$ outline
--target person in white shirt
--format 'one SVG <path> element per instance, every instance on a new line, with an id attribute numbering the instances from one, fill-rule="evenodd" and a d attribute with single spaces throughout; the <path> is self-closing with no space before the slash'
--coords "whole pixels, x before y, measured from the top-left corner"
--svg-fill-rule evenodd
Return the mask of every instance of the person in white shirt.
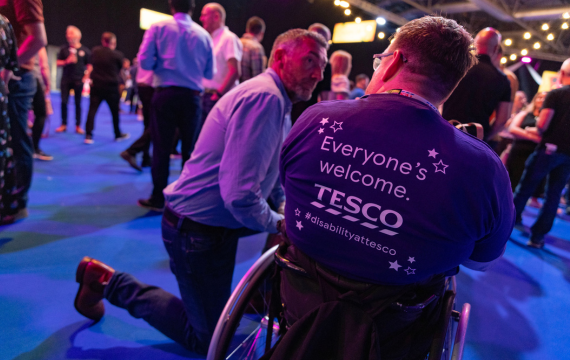
<path id="1" fill-rule="evenodd" d="M 205 5 L 202 10 L 200 20 L 204 28 L 208 31 L 212 38 L 214 47 L 215 69 L 214 77 L 210 80 L 204 80 L 203 84 L 205 88 L 205 92 L 202 103 L 202 123 L 204 122 L 208 114 L 220 97 L 236 86 L 240 77 L 241 67 L 240 63 L 242 59 L 242 45 L 237 35 L 230 31 L 225 24 L 226 13 L 224 8 L 220 4 L 212 2 Z"/>
<path id="2" fill-rule="evenodd" d="M 145 70 L 152 70 L 154 74 L 153 84 L 156 89 L 152 99 L 150 131 L 153 145 L 153 154 L 151 170 L 154 187 L 150 198 L 137 201 L 140 206 L 155 211 L 162 211 L 164 204 L 163 189 L 168 185 L 170 154 L 176 130 L 179 130 L 182 143 L 182 164 L 189 159 L 201 127 L 201 94 L 204 90 L 203 79 L 212 79 L 214 72 L 213 44 L 208 32 L 192 20 L 190 15 L 194 8 L 194 0 L 168 0 L 174 18 L 154 23 L 145 34 L 138 55 L 140 67 Z"/>

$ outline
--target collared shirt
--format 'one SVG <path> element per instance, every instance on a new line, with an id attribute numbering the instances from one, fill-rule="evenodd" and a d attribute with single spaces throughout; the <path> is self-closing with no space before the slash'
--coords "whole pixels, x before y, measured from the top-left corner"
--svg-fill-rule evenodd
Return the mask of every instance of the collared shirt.
<path id="1" fill-rule="evenodd" d="M 285 216 L 288 237 L 295 246 L 325 267 L 343 275 L 360 281 L 390 285 L 401 285 L 419 282 L 441 273 L 455 273 L 459 263 L 476 270 L 483 270 L 501 257 L 513 227 L 515 216 L 509 177 L 499 157 L 487 144 L 454 128 L 425 100 L 404 90 L 389 94 L 372 94 L 357 100 L 322 102 L 309 108 L 296 122 L 284 143 L 281 151 L 280 178 L 287 197 Z"/>
<path id="2" fill-rule="evenodd" d="M 212 79 L 215 66 L 213 55 L 213 46 L 212 41 L 207 31 L 193 21 L 189 15 L 184 13 L 175 13 L 173 19 L 161 21 L 154 24 L 146 31 L 138 53 L 139 63 L 141 68 L 154 71 L 154 86 L 160 87 L 175 86 L 188 88 L 194 90 L 203 91 L 202 82 L 204 78 Z"/>
<path id="3" fill-rule="evenodd" d="M 220 89 L 229 70 L 227 63 L 228 59 L 235 58 L 239 63 L 242 58 L 242 45 L 237 36 L 233 32 L 232 33 L 226 25 L 212 32 L 211 36 L 213 41 L 213 49 L 215 60 L 215 67 L 216 71 L 214 77 L 209 80 L 204 80 L 203 84 L 205 88 L 214 89 Z M 238 84 L 237 79 L 234 86 Z"/>
<path id="4" fill-rule="evenodd" d="M 443 117 L 447 120 L 457 120 L 462 123 L 467 123 L 472 122 L 482 124 L 484 131 L 486 137 L 489 133 L 491 128 L 489 121 L 492 114 L 495 110 L 500 102 L 511 102 L 511 85 L 507 77 L 493 65 L 488 55 L 478 55 L 479 63 L 471 68 L 460 82 L 447 101 L 443 104 Z"/>
<path id="5" fill-rule="evenodd" d="M 140 66 L 137 70 L 136 79 L 136 83 L 140 84 L 144 84 L 149 86 L 153 86 L 153 79 L 154 75 L 153 71 L 142 69 Z"/>
<path id="6" fill-rule="evenodd" d="M 287 115 L 292 107 L 281 79 L 273 69 L 268 69 L 266 72 L 234 88 L 220 99 L 208 115 L 191 157 L 185 164 L 180 178 L 165 189 L 164 193 L 168 206 L 178 213 L 200 223 L 213 226 L 220 226 L 232 229 L 246 227 L 254 230 L 276 232 L 276 223 L 282 217 L 271 210 L 266 201 L 277 181 L 278 175 L 278 161 Z"/>
<path id="7" fill-rule="evenodd" d="M 264 72 L 265 68 L 265 54 L 263 46 L 259 42 L 253 35 L 246 33 L 240 39 L 243 49 L 243 55 L 241 63 L 241 74 L 240 81 L 243 82 Z"/>

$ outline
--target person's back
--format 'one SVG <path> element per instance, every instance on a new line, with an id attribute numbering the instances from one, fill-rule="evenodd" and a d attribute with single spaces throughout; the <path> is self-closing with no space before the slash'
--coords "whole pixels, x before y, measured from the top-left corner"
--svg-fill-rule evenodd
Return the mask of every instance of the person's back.
<path id="1" fill-rule="evenodd" d="M 92 59 L 93 70 L 91 73 L 91 78 L 95 87 L 102 86 L 109 86 L 118 85 L 120 81 L 120 74 L 122 66 L 123 55 L 119 51 L 113 50 L 105 46 L 97 46 L 92 49 L 91 61 Z"/>

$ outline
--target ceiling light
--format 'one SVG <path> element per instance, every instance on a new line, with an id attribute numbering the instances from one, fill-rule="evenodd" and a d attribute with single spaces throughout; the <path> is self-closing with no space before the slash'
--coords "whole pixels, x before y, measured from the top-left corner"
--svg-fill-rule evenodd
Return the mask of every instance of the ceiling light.
<path id="1" fill-rule="evenodd" d="M 378 38 L 380 39 L 384 39 L 385 37 L 385 33 L 383 32 L 379 32 L 378 34 Z"/>
<path id="2" fill-rule="evenodd" d="M 568 23 L 567 24 L 566 22 L 562 24 L 561 27 L 563 29 L 568 29 L 569 28 Z"/>
<path id="3" fill-rule="evenodd" d="M 547 36 L 547 40 L 551 41 L 554 40 L 554 36 L 552 33 Z"/>
<path id="4" fill-rule="evenodd" d="M 340 0 L 335 0 L 334 3 L 335 6 L 339 6 L 340 4 Z"/>
<path id="5" fill-rule="evenodd" d="M 523 49 L 522 51 L 521 49 L 521 54 L 522 56 L 526 56 L 528 54 L 528 50 L 527 49 Z"/>
<path id="6" fill-rule="evenodd" d="M 361 18 L 360 17 L 356 17 L 355 20 L 356 23 L 360 23 L 361 22 Z"/>
<path id="7" fill-rule="evenodd" d="M 549 25 L 546 23 L 544 23 L 541 28 L 544 32 L 545 31 L 549 30 Z"/>
<path id="8" fill-rule="evenodd" d="M 344 12 L 346 16 L 347 14 L 347 16 L 351 14 L 351 10 L 350 9 L 346 9 Z"/>
<path id="9" fill-rule="evenodd" d="M 515 54 L 511 54 L 510 56 L 510 60 L 513 61 L 515 61 L 517 59 L 517 55 Z"/>
<path id="10" fill-rule="evenodd" d="M 505 64 L 507 62 L 507 58 L 506 57 L 502 57 L 500 61 L 501 64 Z"/>
<path id="11" fill-rule="evenodd" d="M 527 57 L 524 57 L 520 60 L 524 63 L 529 63 L 531 62 L 531 58 Z"/>
<path id="12" fill-rule="evenodd" d="M 541 45 L 539 42 L 535 42 L 537 43 L 534 43 L 533 48 L 536 49 L 540 49 Z"/>
<path id="13" fill-rule="evenodd" d="M 530 40 L 531 36 L 530 32 L 525 32 L 523 36 L 523 38 L 528 40 L 529 38 Z"/>
<path id="14" fill-rule="evenodd" d="M 382 17 L 377 17 L 376 20 L 377 24 L 380 25 L 385 25 L 386 23 L 386 19 Z"/>
<path id="15" fill-rule="evenodd" d="M 510 39 L 506 39 L 504 42 L 505 45 L 507 46 L 511 46 L 512 44 L 512 40 Z"/>
<path id="16" fill-rule="evenodd" d="M 351 5 L 346 1 L 340 1 L 339 4 L 342 7 L 347 8 Z"/>
<path id="17" fill-rule="evenodd" d="M 570 12 L 567 12 L 563 14 L 563 18 L 566 19 L 570 19 Z"/>

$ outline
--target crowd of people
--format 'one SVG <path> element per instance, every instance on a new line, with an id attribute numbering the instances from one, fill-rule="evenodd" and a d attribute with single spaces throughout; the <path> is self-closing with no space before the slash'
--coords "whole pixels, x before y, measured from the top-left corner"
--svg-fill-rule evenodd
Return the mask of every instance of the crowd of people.
<path id="1" fill-rule="evenodd" d="M 105 31 L 100 45 L 91 50 L 81 44 L 81 30 L 69 25 L 66 35 L 68 43 L 58 53 L 57 65 L 63 68 L 61 87 L 62 123 L 57 132 L 66 131 L 69 92 L 75 91 L 76 132 L 85 136 L 85 143 L 92 144 L 96 111 L 104 99 L 111 110 L 116 142 L 129 137 L 120 130 L 119 107 L 122 91 L 135 110 L 141 102 L 145 132 L 120 155 L 137 172 L 150 165 L 153 189 L 149 197 L 138 200 L 139 206 L 162 213 L 162 236 L 180 291 L 180 298 L 86 256 L 77 269 L 78 292 L 74 305 L 82 315 L 97 321 L 104 315 L 103 298 L 143 320 L 174 340 L 197 353 L 206 353 L 217 320 L 230 294 L 238 238 L 259 232 L 280 233 L 288 260 L 314 270 L 317 263 L 351 283 L 375 284 L 374 291 L 387 299 L 419 299 L 442 292 L 446 276 L 457 274 L 459 264 L 483 272 L 501 257 L 514 225 L 524 228 L 521 215 L 530 197 L 542 208 L 530 232 L 529 247 L 542 248 L 556 216 L 561 194 L 570 177 L 570 58 L 563 63 L 559 75 L 560 88 L 536 94 L 528 106 L 514 74 L 501 66 L 501 34 L 493 28 L 482 29 L 474 39 L 456 21 L 430 15 L 402 25 L 387 49 L 373 57 L 373 78 L 361 73 L 350 81 L 353 54 L 340 50 L 327 55 L 331 33 L 323 23 L 286 31 L 276 38 L 268 58 L 261 44 L 267 24 L 259 17 L 250 18 L 241 39 L 225 25 L 226 11 L 218 2 L 204 5 L 200 15 L 201 26 L 192 19 L 194 0 L 168 0 L 173 18 L 155 23 L 145 33 L 136 59 L 131 63 L 116 49 L 117 36 Z M 14 32 L 3 17 L 0 24 L 6 32 L 1 61 L 8 90 L 7 116 L 0 123 L 2 151 L 2 224 L 26 217 L 27 192 L 32 178 L 32 154 L 49 157 L 39 149 L 39 143 L 26 135 L 27 111 L 50 89 L 40 76 L 33 77 L 33 58 L 46 44 L 40 0 L 15 1 L 16 6 L 28 6 L 25 11 L 0 8 L 14 28 Z M 287 324 L 310 321 L 305 316 L 329 301 L 318 296 L 322 280 L 316 271 L 304 279 L 284 274 L 282 292 Z M 405 330 L 383 332 L 378 338 L 382 357 L 392 358 L 404 351 L 415 356 L 426 353 L 429 335 L 414 326 L 427 326 L 437 320 L 438 301 L 427 304 L 421 324 L 408 319 L 415 347 L 403 348 L 392 340 Z M 182 171 L 179 179 L 169 184 L 170 155 L 181 142 Z M 81 93 L 87 80 L 91 81 L 89 110 L 84 131 L 81 126 Z M 448 123 L 453 120 L 482 128 L 481 139 L 466 134 Z M 385 311 L 372 315 L 374 325 L 393 321 L 395 314 Z M 386 304 L 375 297 L 374 309 L 384 309 Z M 43 127 L 41 110 L 35 120 Z M 331 333 L 350 329 L 324 329 Z M 288 354 L 297 349 L 281 349 Z M 303 295 L 310 300 L 297 302 Z M 535 199 L 544 196 L 543 205 Z"/>

